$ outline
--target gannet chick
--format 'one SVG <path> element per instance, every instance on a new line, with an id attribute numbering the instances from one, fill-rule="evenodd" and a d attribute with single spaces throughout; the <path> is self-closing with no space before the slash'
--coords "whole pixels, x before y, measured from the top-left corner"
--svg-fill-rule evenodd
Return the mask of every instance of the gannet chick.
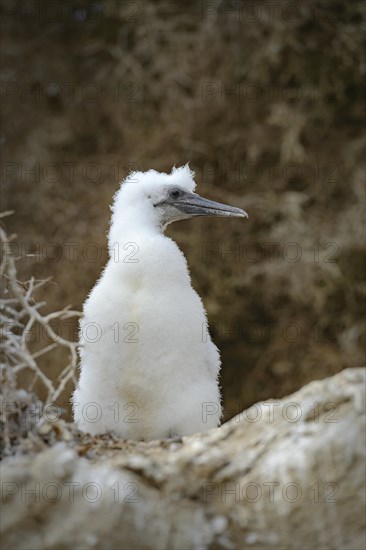
<path id="1" fill-rule="evenodd" d="M 204 199 L 195 193 L 194 173 L 185 165 L 167 174 L 154 171 L 131 173 L 122 184 L 114 199 L 109 237 L 109 260 L 100 278 L 86 300 L 80 327 L 80 378 L 73 397 L 74 419 L 79 429 L 94 435 L 112 431 L 122 438 L 146 440 L 188 435 L 216 427 L 220 424 L 221 406 L 218 379 L 220 364 L 219 352 L 208 334 L 206 313 L 200 298 L 192 287 L 186 259 L 174 241 L 163 234 L 168 223 L 195 216 L 225 216 L 248 217 L 244 210 Z"/>

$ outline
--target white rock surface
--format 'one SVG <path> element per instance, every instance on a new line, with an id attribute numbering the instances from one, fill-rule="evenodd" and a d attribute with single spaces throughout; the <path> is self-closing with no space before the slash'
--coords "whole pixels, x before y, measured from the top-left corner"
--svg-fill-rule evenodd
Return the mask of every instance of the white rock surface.
<path id="1" fill-rule="evenodd" d="M 107 446 L 107 440 L 88 444 L 74 441 L 61 442 L 34 455 L 10 457 L 4 460 L 2 471 L 2 543 L 3 549 L 159 549 L 215 548 L 244 549 L 287 548 L 361 549 L 365 547 L 365 480 L 365 434 L 365 369 L 348 369 L 331 378 L 311 383 L 284 400 L 257 404 L 258 422 L 247 421 L 255 416 L 254 412 L 239 415 L 220 428 L 176 441 L 144 443 L 128 442 L 115 439 Z"/>

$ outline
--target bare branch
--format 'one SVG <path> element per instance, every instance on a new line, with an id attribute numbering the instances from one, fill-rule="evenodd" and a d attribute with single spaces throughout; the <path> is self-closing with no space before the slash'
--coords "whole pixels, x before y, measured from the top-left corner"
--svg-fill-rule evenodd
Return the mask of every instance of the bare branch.
<path id="1" fill-rule="evenodd" d="M 13 254 L 11 244 L 15 236 L 8 236 L 4 229 L 0 226 L 0 237 L 3 254 L 1 262 L 0 271 L 4 291 L 0 300 L 1 322 L 2 326 L 0 348 L 4 359 L 1 365 L 2 385 L 1 403 L 14 405 L 11 410 L 20 409 L 19 395 L 23 400 L 29 388 L 22 388 L 22 383 L 18 375 L 25 370 L 31 371 L 33 375 L 31 387 L 40 381 L 46 391 L 46 398 L 42 406 L 54 403 L 61 395 L 70 380 L 74 380 L 77 366 L 77 343 L 66 339 L 56 333 L 50 323 L 80 316 L 80 312 L 73 310 L 68 306 L 59 311 L 44 314 L 41 310 L 47 302 L 37 302 L 33 293 L 45 284 L 48 280 L 37 280 L 33 277 L 24 282 L 18 280 L 16 265 L 16 259 Z M 60 347 L 66 349 L 68 353 L 67 367 L 62 368 L 58 376 L 50 375 L 41 368 L 38 359 L 47 353 L 53 352 Z M 42 328 L 43 332 L 51 341 L 45 341 L 40 350 L 32 350 L 32 336 L 37 328 Z M 2 411 L 1 416 L 5 426 L 3 438 L 3 443 L 6 448 L 13 444 L 9 424 L 9 416 Z M 0 219 L 12 213 L 10 212 L 0 213 Z M 32 398 L 28 403 L 32 406 Z"/>

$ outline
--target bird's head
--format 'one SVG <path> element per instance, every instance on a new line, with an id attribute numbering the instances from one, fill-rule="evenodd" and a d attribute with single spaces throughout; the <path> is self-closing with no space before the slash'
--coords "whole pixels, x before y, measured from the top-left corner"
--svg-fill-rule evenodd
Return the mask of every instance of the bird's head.
<path id="1" fill-rule="evenodd" d="M 135 226 L 143 224 L 164 229 L 169 223 L 179 220 L 196 216 L 248 217 L 247 213 L 242 209 L 212 201 L 201 197 L 194 192 L 195 187 L 194 174 L 187 165 L 178 168 L 174 168 L 170 174 L 156 172 L 154 169 L 144 173 L 140 172 L 133 172 L 125 179 L 116 195 L 112 209 L 113 213 L 112 225 L 128 216 L 130 224 Z"/>

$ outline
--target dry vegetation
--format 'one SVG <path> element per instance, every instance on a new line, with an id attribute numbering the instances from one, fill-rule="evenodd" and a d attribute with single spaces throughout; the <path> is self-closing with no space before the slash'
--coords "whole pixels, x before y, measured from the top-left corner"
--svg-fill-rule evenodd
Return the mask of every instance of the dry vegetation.
<path id="1" fill-rule="evenodd" d="M 52 325 L 53 320 L 65 320 L 80 314 L 68 308 L 47 314 L 41 313 L 45 303 L 35 301 L 34 295 L 38 289 L 44 285 L 46 281 L 36 281 L 33 277 L 25 283 L 19 282 L 17 277 L 16 260 L 11 249 L 11 243 L 15 236 L 9 236 L 0 226 L 0 237 L 3 255 L 0 268 L 1 282 L 3 291 L 0 303 L 0 318 L 2 329 L 0 345 L 1 357 L 1 384 L 2 390 L 0 399 L 1 405 L 1 453 L 10 454 L 24 443 L 23 439 L 32 438 L 32 433 L 35 427 L 41 427 L 43 420 L 49 416 L 58 417 L 60 413 L 54 405 L 63 393 L 69 382 L 75 382 L 77 359 L 76 343 L 66 340 L 56 333 Z M 68 362 L 54 379 L 39 366 L 39 359 L 46 354 L 49 354 L 58 347 L 66 348 L 68 353 Z M 52 342 L 46 345 L 40 338 L 37 342 L 34 337 L 38 326 Z M 43 390 L 44 399 L 40 401 L 37 395 L 41 386 Z M 36 386 L 38 391 L 33 391 Z M 0 216 L 5 217 L 6 213 Z"/>
<path id="2" fill-rule="evenodd" d="M 47 302 L 48 313 L 62 309 L 66 303 L 78 311 L 106 261 L 106 238 L 111 198 L 123 176 L 132 168 L 165 170 L 188 161 L 196 172 L 200 194 L 245 207 L 251 218 L 244 224 L 229 220 L 192 220 L 168 229 L 187 255 L 195 286 L 204 299 L 215 341 L 222 351 L 223 364 L 222 381 L 227 418 L 260 399 L 284 396 L 309 381 L 364 363 L 364 339 L 365 256 L 362 226 L 364 136 L 362 132 L 364 59 L 361 55 L 364 18 L 362 1 L 298 2 L 298 12 L 291 11 L 294 2 L 278 1 L 274 10 L 268 10 L 268 2 L 255 2 L 258 12 L 242 11 L 244 3 L 215 2 L 186 4 L 150 1 L 146 2 L 78 2 L 75 11 L 64 8 L 57 19 L 20 16 L 20 2 L 7 2 L 3 39 L 2 75 L 4 83 L 3 185 L 6 208 L 16 211 L 7 221 L 9 230 L 19 235 L 13 245 L 18 253 L 20 280 L 53 278 L 54 284 L 34 288 L 36 299 Z M 63 353 L 53 349 L 51 362 L 46 354 L 38 358 L 40 368 L 56 377 L 67 364 Z M 67 409 L 71 382 L 59 403 Z M 66 333 L 71 327 L 61 319 L 58 324 Z"/>

